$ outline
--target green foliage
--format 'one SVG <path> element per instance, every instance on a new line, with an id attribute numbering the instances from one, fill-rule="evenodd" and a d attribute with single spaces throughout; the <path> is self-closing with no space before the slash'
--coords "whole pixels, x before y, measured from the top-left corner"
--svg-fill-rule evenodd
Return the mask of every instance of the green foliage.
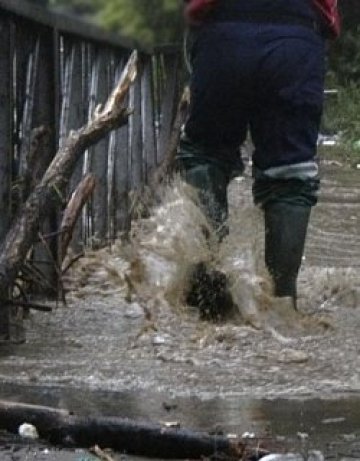
<path id="1" fill-rule="evenodd" d="M 97 0 L 99 8 L 99 19 L 104 26 L 114 31 L 118 31 L 143 43 L 150 44 L 162 42 L 177 42 L 181 40 L 181 24 L 182 20 L 181 11 L 181 2 L 177 0 L 112 0 L 105 3 L 101 0 Z M 100 9 L 101 4 L 103 5 Z"/>
<path id="2" fill-rule="evenodd" d="M 359 83 L 350 82 L 347 86 L 338 86 L 338 92 L 337 96 L 331 96 L 325 105 L 324 121 L 324 125 L 327 131 L 335 133 L 340 133 L 340 143 L 336 150 L 337 153 L 342 152 L 342 155 L 355 162 L 358 163 L 360 159 L 360 120 L 359 116 L 360 110 L 360 87 Z M 334 79 L 331 76 L 330 80 Z"/>
<path id="3" fill-rule="evenodd" d="M 110 30 L 127 36 L 139 42 L 151 45 L 157 43 L 177 42 L 181 41 L 182 35 L 182 0 L 50 0 L 53 6 L 64 7 L 68 10 L 80 14 L 91 14 L 93 19 L 100 25 Z"/>
<path id="4" fill-rule="evenodd" d="M 338 80 L 343 86 L 351 82 L 360 82 L 360 28 L 359 26 L 353 29 L 344 30 L 340 38 L 336 41 L 333 44 L 330 51 L 329 62 L 330 67 L 336 75 Z"/>

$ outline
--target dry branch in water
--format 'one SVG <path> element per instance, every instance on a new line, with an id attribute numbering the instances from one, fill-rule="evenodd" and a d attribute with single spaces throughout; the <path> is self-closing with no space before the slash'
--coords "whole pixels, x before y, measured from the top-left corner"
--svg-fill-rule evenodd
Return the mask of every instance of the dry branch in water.
<path id="1" fill-rule="evenodd" d="M 157 170 L 155 171 L 150 184 L 153 192 L 156 192 L 157 188 L 161 184 L 171 171 L 174 165 L 175 157 L 179 141 L 181 130 L 186 118 L 188 109 L 190 102 L 190 91 L 188 87 L 185 87 L 181 98 L 178 105 L 176 114 L 170 136 L 169 144 L 163 161 Z"/>
<path id="2" fill-rule="evenodd" d="M 96 177 L 92 174 L 88 174 L 81 181 L 72 195 L 63 214 L 63 216 L 60 228 L 61 241 L 60 256 L 60 260 L 63 261 L 66 255 L 67 250 L 72 238 L 74 229 L 79 216 L 84 206 L 91 196 L 94 191 L 96 184 Z"/>
<path id="3" fill-rule="evenodd" d="M 126 124 L 130 113 L 127 107 L 124 107 L 125 98 L 131 85 L 137 76 L 137 68 L 138 56 L 135 50 L 131 55 L 118 83 L 103 108 L 98 107 L 90 121 L 83 127 L 70 133 L 64 144 L 56 154 L 41 180 L 27 199 L 10 229 L 0 247 L 0 309 L 4 305 L 3 301 L 7 299 L 9 290 L 12 286 L 30 248 L 37 237 L 39 227 L 51 209 L 61 202 L 66 193 L 67 187 L 77 162 L 87 148 L 96 143 L 112 130 Z"/>

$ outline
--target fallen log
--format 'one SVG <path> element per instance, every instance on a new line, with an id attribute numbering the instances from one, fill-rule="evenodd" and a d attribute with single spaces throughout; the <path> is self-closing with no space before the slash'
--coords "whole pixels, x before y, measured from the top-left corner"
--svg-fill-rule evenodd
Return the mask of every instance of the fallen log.
<path id="1" fill-rule="evenodd" d="M 246 444 L 240 440 L 234 440 L 222 435 L 214 435 L 177 428 L 169 427 L 159 424 L 140 422 L 118 417 L 82 417 L 73 415 L 67 411 L 47 407 L 0 401 L 0 429 L 6 430 L 10 432 L 17 433 L 19 426 L 25 422 L 35 426 L 40 437 L 56 445 L 86 448 L 96 445 L 135 455 L 162 458 L 194 459 L 212 455 L 217 453 L 240 459 L 246 452 Z M 259 449 L 257 453 L 266 453 Z"/>
<path id="2" fill-rule="evenodd" d="M 99 107 L 95 110 L 93 118 L 83 127 L 70 133 L 63 145 L 56 154 L 41 180 L 31 193 L 13 223 L 0 247 L 0 308 L 6 308 L 2 301 L 8 298 L 9 291 L 34 241 L 37 237 L 39 227 L 51 209 L 63 201 L 68 184 L 77 162 L 86 149 L 97 142 L 112 130 L 126 124 L 130 111 L 123 105 L 130 86 L 134 81 L 137 74 L 137 53 L 133 52 L 122 74 L 118 84 L 114 90 L 103 108 Z"/>

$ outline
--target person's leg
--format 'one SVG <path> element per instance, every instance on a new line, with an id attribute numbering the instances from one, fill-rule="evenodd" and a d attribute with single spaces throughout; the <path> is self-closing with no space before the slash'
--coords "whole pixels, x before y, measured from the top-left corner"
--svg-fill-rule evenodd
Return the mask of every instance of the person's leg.
<path id="1" fill-rule="evenodd" d="M 220 241 L 227 235 L 228 231 L 227 223 L 228 213 L 228 206 L 227 191 L 228 185 L 233 175 L 241 170 L 241 166 L 240 149 L 233 153 L 240 157 L 236 164 L 234 159 L 234 167 L 227 165 L 220 161 L 221 155 L 220 147 L 216 152 L 216 156 L 207 156 L 208 149 L 198 144 L 183 134 L 180 141 L 177 159 L 177 166 L 184 181 L 192 187 L 196 193 L 196 200 L 204 213 L 212 229 Z"/>
<path id="2" fill-rule="evenodd" d="M 234 58 L 234 50 L 237 46 L 236 37 L 231 36 L 224 42 L 224 25 L 212 26 L 198 33 L 193 45 L 191 60 L 191 102 L 190 113 L 181 138 L 176 158 L 176 164 L 184 180 L 195 189 L 198 202 L 215 233 L 215 239 L 210 241 L 221 241 L 228 231 L 227 224 L 228 211 L 227 188 L 232 177 L 243 169 L 241 158 L 240 147 L 245 138 L 247 129 L 246 106 L 241 104 L 243 99 L 239 93 L 239 66 Z M 227 286 L 226 274 L 201 261 L 192 268 L 186 299 L 188 304 L 198 307 L 202 317 L 208 319 L 220 319 L 233 308 L 232 299 Z M 216 244 L 213 249 L 216 255 Z M 245 84 L 241 87 L 246 91 Z"/>
<path id="3" fill-rule="evenodd" d="M 184 179 L 187 183 L 194 187 L 198 194 L 199 203 L 220 240 L 226 233 L 226 221 L 228 213 L 227 198 L 227 188 L 230 180 L 241 164 L 240 147 L 246 136 L 247 123 L 245 103 L 239 111 L 239 89 L 238 66 L 233 58 L 233 49 L 236 45 L 236 40 L 224 40 L 222 32 L 223 25 L 213 25 L 198 33 L 192 51 L 191 100 L 190 113 L 182 134 L 176 158 L 176 164 Z"/>
<path id="4" fill-rule="evenodd" d="M 288 32 L 284 29 L 277 39 L 270 40 L 263 62 L 263 71 L 257 104 L 258 108 L 252 116 L 251 129 L 255 146 L 254 161 L 254 182 L 253 191 L 255 203 L 259 204 L 264 211 L 265 225 L 265 261 L 274 283 L 274 295 L 282 297 L 291 297 L 296 308 L 296 282 L 302 259 L 311 207 L 316 204 L 319 184 L 318 167 L 315 159 L 317 138 L 322 109 L 324 70 L 324 46 L 321 39 L 309 31 L 300 32 L 299 36 L 291 36 L 291 27 Z"/>
<path id="5" fill-rule="evenodd" d="M 280 297 L 291 297 L 295 301 L 297 297 L 297 293 L 296 282 L 302 259 L 304 248 L 307 229 L 311 208 L 307 206 L 296 205 L 279 201 L 267 206 L 264 210 L 265 218 L 265 262 L 273 278 L 274 284 L 274 295 Z"/>

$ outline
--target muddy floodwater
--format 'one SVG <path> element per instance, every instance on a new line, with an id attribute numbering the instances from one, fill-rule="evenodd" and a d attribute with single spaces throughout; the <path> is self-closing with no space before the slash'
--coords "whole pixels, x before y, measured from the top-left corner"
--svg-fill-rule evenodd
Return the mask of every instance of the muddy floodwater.
<path id="1" fill-rule="evenodd" d="M 269 281 L 263 266 L 263 227 L 260 213 L 251 206 L 250 178 L 238 178 L 232 183 L 230 191 L 230 236 L 224 243 L 214 264 L 228 275 L 231 290 L 239 312 L 221 323 L 201 321 L 195 308 L 185 306 L 182 294 L 188 282 L 191 264 L 209 257 L 208 246 L 199 235 L 202 220 L 177 191 L 169 193 L 153 217 L 138 224 L 133 233 L 133 247 L 115 243 L 111 249 L 89 253 L 68 276 L 68 307 L 58 306 L 52 314 L 32 313 L 27 322 L 27 340 L 24 344 L 0 346 L 0 398 L 65 408 L 80 414 L 116 415 L 155 421 L 178 421 L 181 425 L 202 430 L 220 430 L 240 434 L 248 430 L 258 435 L 284 438 L 290 450 L 300 450 L 298 432 L 309 434 L 311 446 L 318 448 L 333 459 L 360 459 L 360 171 L 328 163 L 323 165 L 323 178 L 320 202 L 312 214 L 305 255 L 299 281 L 299 313 L 295 313 L 270 296 Z M 80 460 L 83 455 L 70 452 L 61 460 Z M 56 454 L 46 452 L 48 459 L 58 459 Z"/>

